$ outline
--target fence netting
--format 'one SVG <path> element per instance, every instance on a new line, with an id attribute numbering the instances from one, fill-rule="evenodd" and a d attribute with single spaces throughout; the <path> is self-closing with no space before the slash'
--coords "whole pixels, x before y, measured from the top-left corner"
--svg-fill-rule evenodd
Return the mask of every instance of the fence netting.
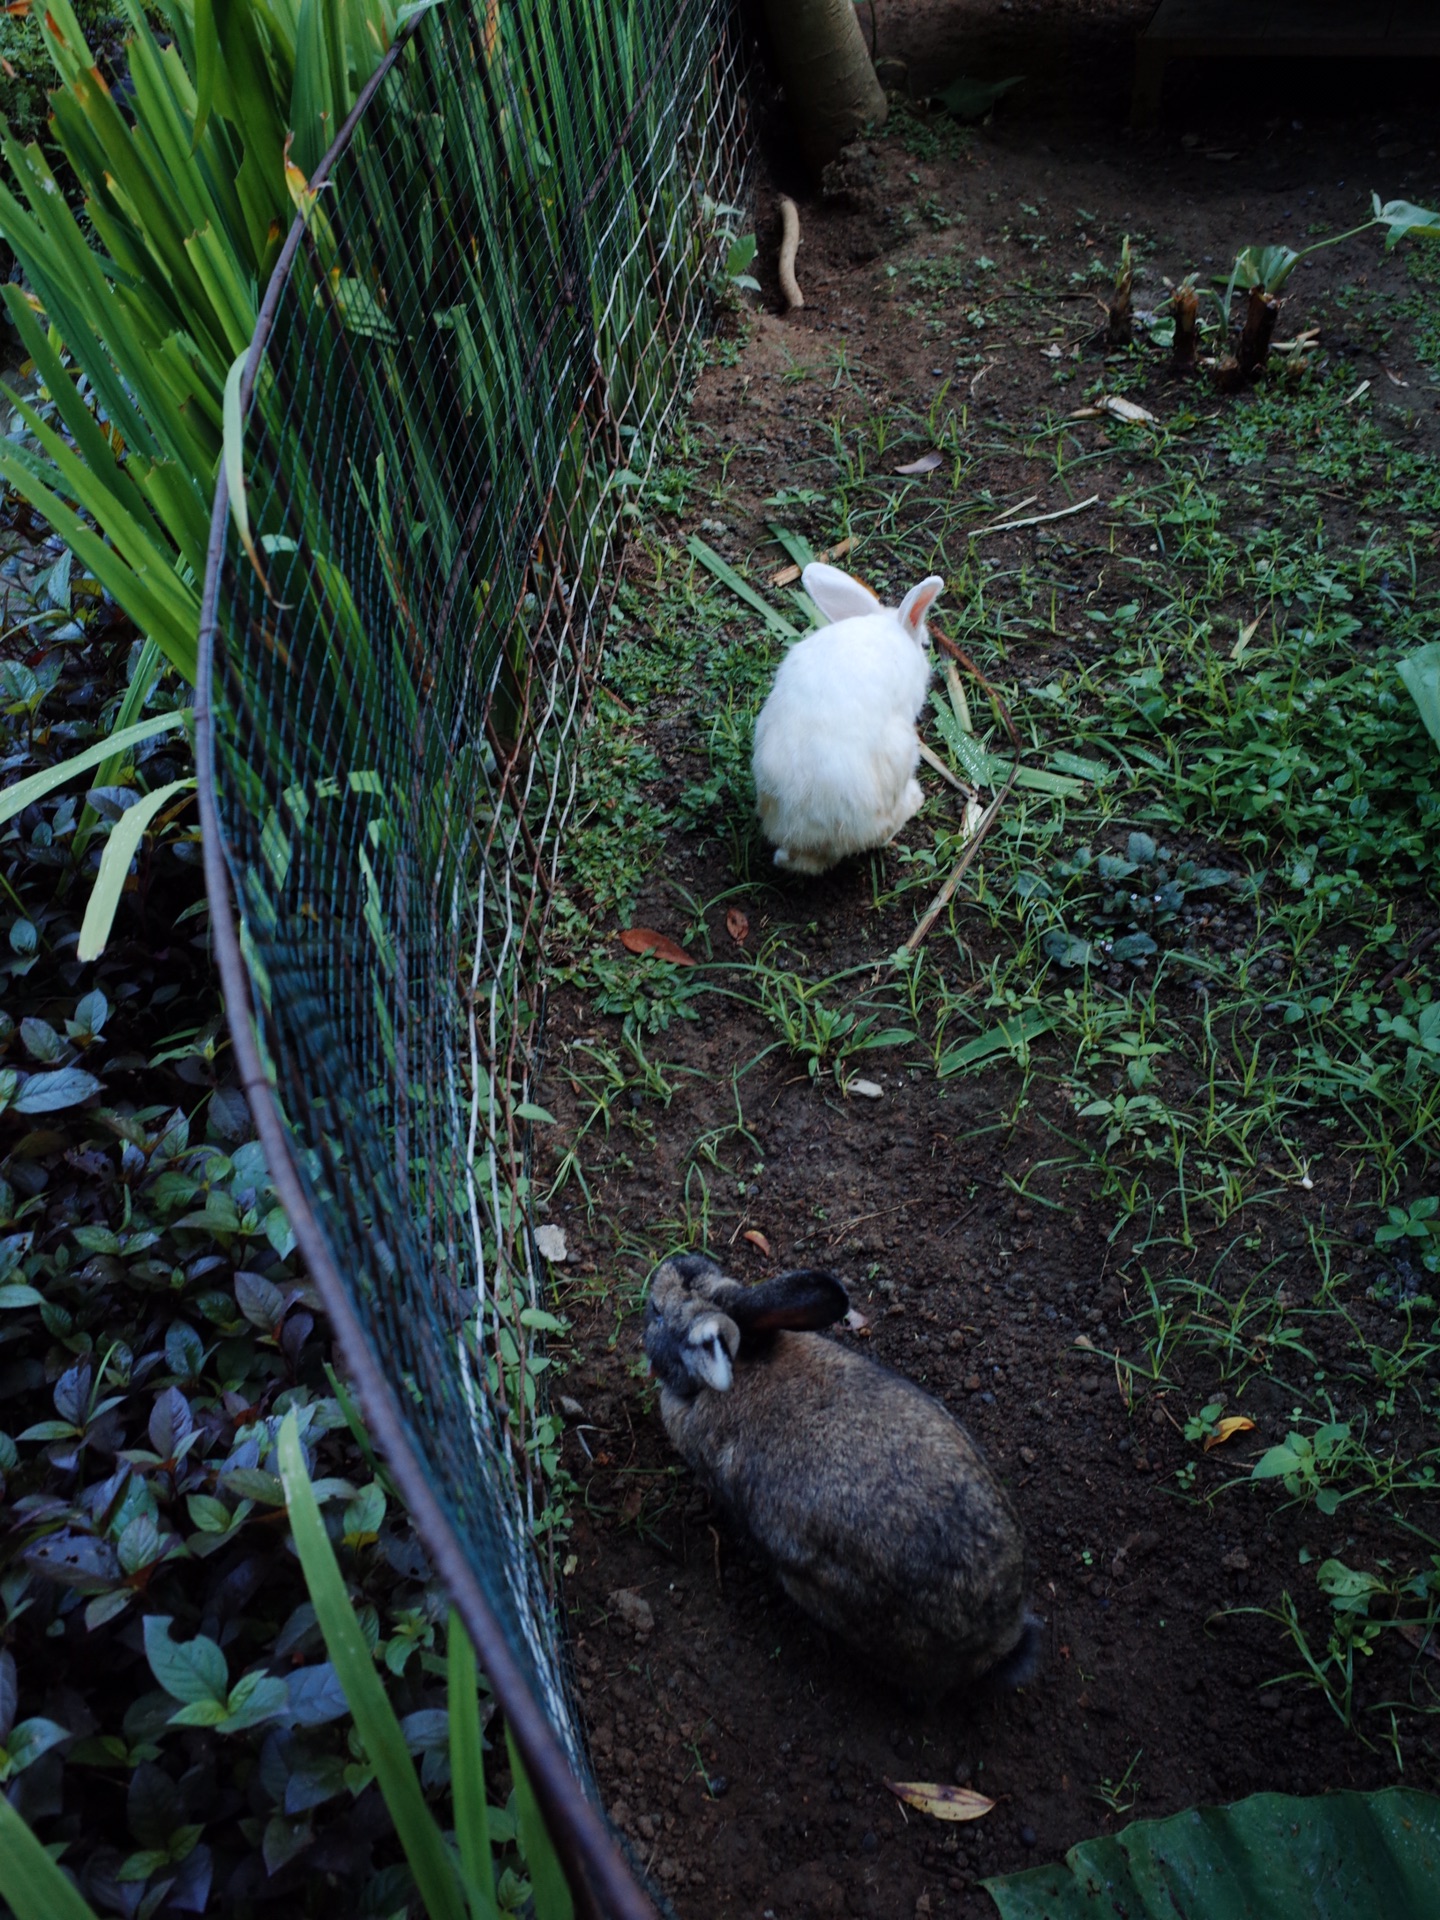
<path id="1" fill-rule="evenodd" d="M 523 1681 L 581 1781 L 590 1780 L 558 1626 L 547 1543 L 558 1436 L 544 1394 L 545 1289 L 527 1214 L 524 1153 L 538 1033 L 542 940 L 627 503 L 652 460 L 699 338 L 743 164 L 737 38 L 726 0 L 443 0 L 405 35 L 315 181 L 294 183 L 301 214 L 288 264 L 271 288 L 239 397 L 245 424 L 212 548 L 207 594 L 215 815 L 237 916 L 217 913 L 217 945 L 234 926 L 258 1079 L 251 1093 L 283 1147 L 296 1230 L 389 1396 L 368 1411 L 390 1450 L 408 1448 L 434 1504 L 421 1526 L 437 1559 L 478 1583 Z"/>

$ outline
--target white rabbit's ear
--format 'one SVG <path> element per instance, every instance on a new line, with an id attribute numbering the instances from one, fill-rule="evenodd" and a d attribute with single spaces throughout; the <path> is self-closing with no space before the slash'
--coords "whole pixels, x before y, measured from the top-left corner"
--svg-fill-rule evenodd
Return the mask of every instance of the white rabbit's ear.
<path id="1" fill-rule="evenodd" d="M 945 583 L 940 576 L 929 576 L 909 592 L 901 603 L 898 613 L 900 621 L 912 638 L 919 639 L 929 610 Z"/>
<path id="2" fill-rule="evenodd" d="M 873 614 L 882 609 L 882 604 L 872 592 L 858 581 L 839 569 L 821 562 L 812 562 L 803 569 L 802 578 L 803 588 L 827 619 L 833 622 Z"/>
<path id="3" fill-rule="evenodd" d="M 702 1384 L 720 1392 L 728 1391 L 733 1381 L 733 1360 L 739 1346 L 739 1332 L 733 1321 L 721 1314 L 706 1314 L 694 1321 L 686 1333 L 682 1359 L 686 1372 Z"/>

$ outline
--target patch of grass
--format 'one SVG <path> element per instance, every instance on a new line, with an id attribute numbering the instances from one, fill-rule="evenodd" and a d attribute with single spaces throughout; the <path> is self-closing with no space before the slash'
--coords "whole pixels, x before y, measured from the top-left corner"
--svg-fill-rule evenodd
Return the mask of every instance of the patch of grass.
<path id="1" fill-rule="evenodd" d="M 998 698 L 966 681 L 977 763 L 1013 759 L 1002 700 L 1031 769 L 1078 768 L 1049 791 L 1019 788 L 924 944 L 838 971 L 808 914 L 770 875 L 752 824 L 750 737 L 781 647 L 714 579 L 657 542 L 643 611 L 646 648 L 612 656 L 610 685 L 637 714 L 653 696 L 680 725 L 662 817 L 614 840 L 622 862 L 654 851 L 662 826 L 718 844 L 751 905 L 762 888 L 768 932 L 753 954 L 714 954 L 709 980 L 755 1008 L 800 1075 L 843 1084 L 881 1046 L 891 1073 L 986 1081 L 1001 1131 L 1025 1117 L 1050 1140 L 1023 1179 L 1027 1200 L 1087 1209 L 1101 1219 L 1123 1305 L 1106 1337 L 1137 1419 L 1162 1400 L 1182 1451 L 1177 1496 L 1230 1507 L 1294 1501 L 1320 1526 L 1369 1512 L 1391 1546 L 1367 1617 L 1387 1646 L 1391 1620 L 1427 1618 L 1440 1411 L 1440 962 L 1415 943 L 1440 916 L 1440 762 L 1394 667 L 1440 626 L 1440 464 L 1413 446 L 1386 395 L 1354 396 L 1350 370 L 1317 360 L 1220 406 L 1167 395 L 1163 421 L 1095 430 L 1041 404 L 1013 419 L 950 391 L 921 413 L 863 400 L 864 367 L 831 400 L 829 448 L 766 504 L 819 549 L 848 534 L 857 571 L 892 597 L 932 569 L 948 578 L 938 624 L 969 652 Z M 734 1125 L 716 1124 L 686 1155 L 673 1216 L 654 1230 L 687 1244 L 737 1228 L 763 1155 L 752 1153 L 737 1070 Z M 901 844 L 870 861 L 875 913 L 919 920 L 963 851 L 962 802 L 923 772 L 931 797 Z M 1314 1641 L 1314 1595 L 1293 1616 L 1315 1657 L 1295 1668 L 1374 1739 L 1363 1628 Z M 927 326 L 961 296 L 1012 298 L 969 247 L 894 263 L 895 282 Z M 1104 504 L 1002 545 L 969 537 L 1030 493 L 1050 508 L 1095 492 Z M 1105 390 L 1146 392 L 1165 348 L 1145 340 L 1105 367 Z M 957 747 L 943 688 L 921 730 L 941 757 Z M 920 485 L 893 469 L 933 445 L 949 464 Z M 1437 1703 L 1419 1680 L 1391 1727 Z M 761 588 L 778 549 L 763 545 L 743 570 Z M 1408 270 L 1423 287 L 1438 254 L 1417 245 Z"/>

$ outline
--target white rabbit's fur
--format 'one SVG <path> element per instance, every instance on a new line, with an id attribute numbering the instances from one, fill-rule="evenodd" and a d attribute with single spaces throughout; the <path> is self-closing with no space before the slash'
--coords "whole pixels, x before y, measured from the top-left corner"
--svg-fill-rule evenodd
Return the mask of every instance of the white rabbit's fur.
<path id="1" fill-rule="evenodd" d="M 818 875 L 849 854 L 887 844 L 921 806 L 923 796 L 915 774 L 920 753 L 916 722 L 924 703 L 931 672 L 925 616 L 944 582 L 930 575 L 906 595 L 898 610 L 887 609 L 859 582 L 828 564 L 813 563 L 803 571 L 804 588 L 831 623 L 795 642 L 782 661 L 755 728 L 753 770 L 762 832 L 775 847 L 774 864 L 793 872 Z"/>

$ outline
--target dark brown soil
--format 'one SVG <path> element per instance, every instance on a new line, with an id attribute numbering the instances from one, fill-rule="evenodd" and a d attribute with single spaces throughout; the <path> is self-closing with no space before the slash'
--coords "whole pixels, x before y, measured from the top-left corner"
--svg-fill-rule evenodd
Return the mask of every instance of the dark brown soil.
<path id="1" fill-rule="evenodd" d="M 1141 1398 L 1089 1349 L 1120 1341 L 1139 1274 L 1110 1213 L 1035 1168 L 1055 1151 L 1043 1110 L 1009 1111 L 1015 1090 L 1004 1072 L 943 1084 L 869 1055 L 882 1098 L 846 1100 L 779 1048 L 741 1082 L 745 1121 L 759 1147 L 721 1143 L 709 1245 L 743 1279 L 794 1264 L 832 1264 L 869 1324 L 851 1339 L 928 1387 L 967 1422 L 1011 1492 L 1027 1532 L 1046 1651 L 1040 1675 L 1018 1695 L 916 1704 L 889 1692 L 793 1608 L 673 1459 L 640 1358 L 638 1307 L 646 1271 L 663 1252 L 649 1225 L 681 1215 L 692 1143 L 736 1117 L 731 1075 L 774 1040 L 771 1029 L 729 1000 L 706 997 L 698 1024 L 672 1026 L 656 1052 L 690 1069 L 669 1107 L 647 1102 L 654 1140 L 596 1177 L 594 1227 L 577 1204 L 565 1212 L 580 1350 L 565 1387 L 584 1410 L 565 1457 L 579 1483 L 569 1596 L 579 1682 L 606 1804 L 684 1920 L 990 1914 L 980 1878 L 1053 1859 L 1084 1836 L 1201 1801 L 1392 1782 L 1394 1755 L 1365 1749 L 1312 1691 L 1263 1685 L 1289 1665 L 1274 1621 L 1236 1609 L 1273 1606 L 1317 1540 L 1315 1515 L 1255 1497 L 1204 1509 L 1176 1498 L 1174 1468 L 1195 1455 L 1164 1396 Z M 1349 99 L 1310 72 L 1178 74 L 1161 133 L 1140 141 L 1127 132 L 1130 38 L 1146 6 L 970 7 L 877 4 L 880 52 L 907 59 L 913 89 L 955 73 L 1032 74 L 962 156 L 919 161 L 891 141 L 856 156 L 849 194 L 803 204 L 802 315 L 774 318 L 772 197 L 763 178 L 755 200 L 768 305 L 736 365 L 704 376 L 694 418 L 732 458 L 723 550 L 736 560 L 764 539 L 764 496 L 778 484 L 826 486 L 828 384 L 783 385 L 787 362 L 845 342 L 862 391 L 922 411 L 937 388 L 938 351 L 894 295 L 886 264 L 954 241 L 900 223 L 897 211 L 933 193 L 1008 282 L 1036 263 L 1009 228 L 1017 202 L 1045 197 L 1050 267 L 1083 268 L 1089 255 L 1068 214 L 1083 206 L 1107 261 L 1125 230 L 1161 240 L 1135 300 L 1158 298 L 1158 278 L 1227 261 L 1239 244 L 1353 224 L 1370 188 L 1434 205 L 1434 129 L 1377 75 L 1351 77 Z M 787 896 L 759 886 L 743 897 L 752 948 L 777 926 L 825 973 L 893 953 L 915 924 L 910 904 L 876 914 L 863 860 Z M 1031 337 L 985 335 L 971 406 L 1018 419 L 1050 389 L 1044 326 Z M 725 849 L 677 833 L 636 922 L 682 932 L 671 881 L 708 900 L 734 884 Z M 899 1806 L 885 1780 L 962 1781 L 996 1798 L 987 1819 L 949 1828 Z M 651 717 L 673 797 L 703 768 L 703 701 L 678 692 L 673 708 Z M 1397 340 L 1328 339 L 1361 378 L 1408 380 L 1431 432 L 1430 393 Z M 1293 304 L 1319 314 L 1329 287 L 1388 270 L 1371 235 L 1321 258 Z M 1270 1211 L 1252 1268 L 1302 1247 L 1308 1194 Z M 551 1002 L 549 1054 L 584 1033 L 614 1030 L 573 993 Z M 1032 464 L 996 455 L 989 485 L 1048 494 L 1048 455 Z M 1289 1406 L 1280 1367 L 1246 1394 L 1251 1415 Z M 545 1093 L 564 1125 L 578 1109 L 558 1072 Z M 1079 340 L 1101 320 L 1091 299 L 1067 304 Z M 1406 1780 L 1427 1782 L 1432 1761 L 1409 1735 Z M 715 953 L 727 950 L 723 904 L 708 915 Z M 1366 1521 L 1347 1516 L 1335 1539 L 1362 1535 Z"/>

